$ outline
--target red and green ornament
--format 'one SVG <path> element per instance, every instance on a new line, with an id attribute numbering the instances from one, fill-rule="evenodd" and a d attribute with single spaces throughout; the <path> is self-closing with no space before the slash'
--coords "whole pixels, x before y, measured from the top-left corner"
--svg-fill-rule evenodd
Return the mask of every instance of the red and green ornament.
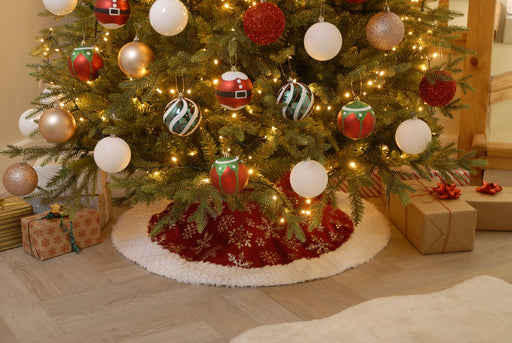
<path id="1" fill-rule="evenodd" d="M 77 79 L 83 81 L 91 81 L 97 78 L 99 70 L 103 68 L 103 60 L 97 51 L 95 47 L 78 47 L 73 50 L 68 60 L 68 67 L 72 75 Z"/>
<path id="2" fill-rule="evenodd" d="M 240 161 L 239 157 L 234 157 L 226 156 L 216 160 L 212 166 L 210 172 L 211 181 L 214 187 L 224 194 L 233 194 L 241 192 L 247 185 L 249 180 L 249 173 L 247 167 Z"/>
<path id="3" fill-rule="evenodd" d="M 420 82 L 419 89 L 420 96 L 422 100 L 431 106 L 444 106 L 450 103 L 454 98 L 456 91 L 456 81 L 449 72 L 437 70 L 438 71 L 432 71 L 427 73 Z"/>
<path id="4" fill-rule="evenodd" d="M 272 3 L 261 1 L 247 10 L 244 16 L 243 23 L 244 33 L 254 42 L 260 45 L 265 45 L 270 44 L 279 39 L 284 31 L 285 25 L 285 18 L 283 13 L 278 6 Z"/>
<path id="5" fill-rule="evenodd" d="M 94 7 L 95 16 L 99 23 L 105 27 L 111 29 L 116 29 L 121 27 L 125 25 L 129 18 L 131 9 L 128 0 L 96 0 Z"/>
<path id="6" fill-rule="evenodd" d="M 278 92 L 276 101 L 276 105 L 280 103 L 283 105 L 282 109 L 282 113 L 285 118 L 297 121 L 307 118 L 311 113 L 314 101 L 314 94 L 308 86 L 302 83 L 290 79 L 287 84 L 282 87 Z"/>
<path id="7" fill-rule="evenodd" d="M 180 94 L 178 98 L 172 101 L 167 106 L 163 118 L 164 123 L 171 133 L 181 136 L 187 136 L 193 133 L 198 128 L 201 121 L 201 114 L 198 105 L 193 101 Z"/>
<path id="8" fill-rule="evenodd" d="M 337 117 L 338 126 L 341 132 L 347 137 L 355 140 L 364 138 L 370 135 L 375 126 L 376 122 L 375 114 L 370 105 L 357 99 L 343 106 Z"/>

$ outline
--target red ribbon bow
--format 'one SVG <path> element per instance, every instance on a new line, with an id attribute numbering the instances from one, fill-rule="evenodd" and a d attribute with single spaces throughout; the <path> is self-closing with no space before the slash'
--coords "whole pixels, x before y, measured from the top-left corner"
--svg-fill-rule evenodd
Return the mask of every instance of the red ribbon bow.
<path id="1" fill-rule="evenodd" d="M 432 188 L 432 193 L 437 193 L 440 200 L 441 199 L 458 199 L 461 193 L 461 190 L 457 188 L 456 187 L 455 183 L 450 184 L 442 183 L 438 183 L 438 186 Z"/>
<path id="2" fill-rule="evenodd" d="M 503 190 L 503 188 L 497 183 L 489 183 L 484 180 L 483 181 L 483 185 L 475 189 L 479 192 L 493 195 Z"/>

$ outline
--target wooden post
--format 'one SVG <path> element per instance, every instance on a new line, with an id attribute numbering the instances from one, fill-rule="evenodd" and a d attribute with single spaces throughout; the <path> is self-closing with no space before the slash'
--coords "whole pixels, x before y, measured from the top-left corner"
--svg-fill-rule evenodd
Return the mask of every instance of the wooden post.
<path id="1" fill-rule="evenodd" d="M 467 151 L 471 150 L 474 134 L 485 134 L 489 107 L 490 81 L 491 57 L 494 31 L 495 0 L 472 0 L 468 2 L 468 26 L 470 30 L 467 34 L 466 43 L 466 47 L 475 51 L 476 55 L 471 56 L 465 61 L 464 68 L 464 75 L 473 74 L 471 82 L 476 91 L 476 94 L 469 93 L 463 97 L 462 102 L 471 106 L 469 110 L 461 111 L 460 122 L 459 148 Z"/>
<path id="2" fill-rule="evenodd" d="M 112 211 L 112 201 L 110 184 L 107 180 L 107 173 L 100 169 L 101 187 L 102 192 L 98 194 L 98 205 L 100 220 L 100 225 L 103 229 L 112 217 L 113 216 Z"/>

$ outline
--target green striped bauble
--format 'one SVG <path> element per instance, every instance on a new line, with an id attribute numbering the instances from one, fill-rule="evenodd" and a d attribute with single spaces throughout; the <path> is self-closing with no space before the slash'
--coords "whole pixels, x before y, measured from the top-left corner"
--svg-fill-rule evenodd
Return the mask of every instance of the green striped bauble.
<path id="1" fill-rule="evenodd" d="M 181 136 L 186 136 L 191 134 L 198 128 L 201 121 L 201 115 L 200 110 L 196 103 L 189 99 L 184 97 L 180 94 L 178 98 L 168 103 L 163 118 L 164 123 L 171 133 Z"/>
<path id="2" fill-rule="evenodd" d="M 283 103 L 282 113 L 285 118 L 296 121 L 299 121 L 308 117 L 312 111 L 314 100 L 314 94 L 308 86 L 294 80 L 289 80 L 289 82 L 280 89 L 277 95 L 276 104 Z"/>

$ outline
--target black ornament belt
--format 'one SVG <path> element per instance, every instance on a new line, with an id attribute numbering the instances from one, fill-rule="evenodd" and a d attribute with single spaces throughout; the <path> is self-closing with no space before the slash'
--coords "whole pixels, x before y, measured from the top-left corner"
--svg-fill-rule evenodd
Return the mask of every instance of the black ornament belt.
<path id="1" fill-rule="evenodd" d="M 113 16 L 117 16 L 121 15 L 130 14 L 130 9 L 124 10 L 122 10 L 118 8 L 107 8 L 109 9 L 94 7 L 94 11 L 97 13 L 108 14 Z"/>
<path id="2" fill-rule="evenodd" d="M 231 92 L 215 90 L 215 93 L 217 96 L 230 98 L 241 99 L 245 99 L 252 96 L 252 91 L 250 90 L 246 90 Z"/>

